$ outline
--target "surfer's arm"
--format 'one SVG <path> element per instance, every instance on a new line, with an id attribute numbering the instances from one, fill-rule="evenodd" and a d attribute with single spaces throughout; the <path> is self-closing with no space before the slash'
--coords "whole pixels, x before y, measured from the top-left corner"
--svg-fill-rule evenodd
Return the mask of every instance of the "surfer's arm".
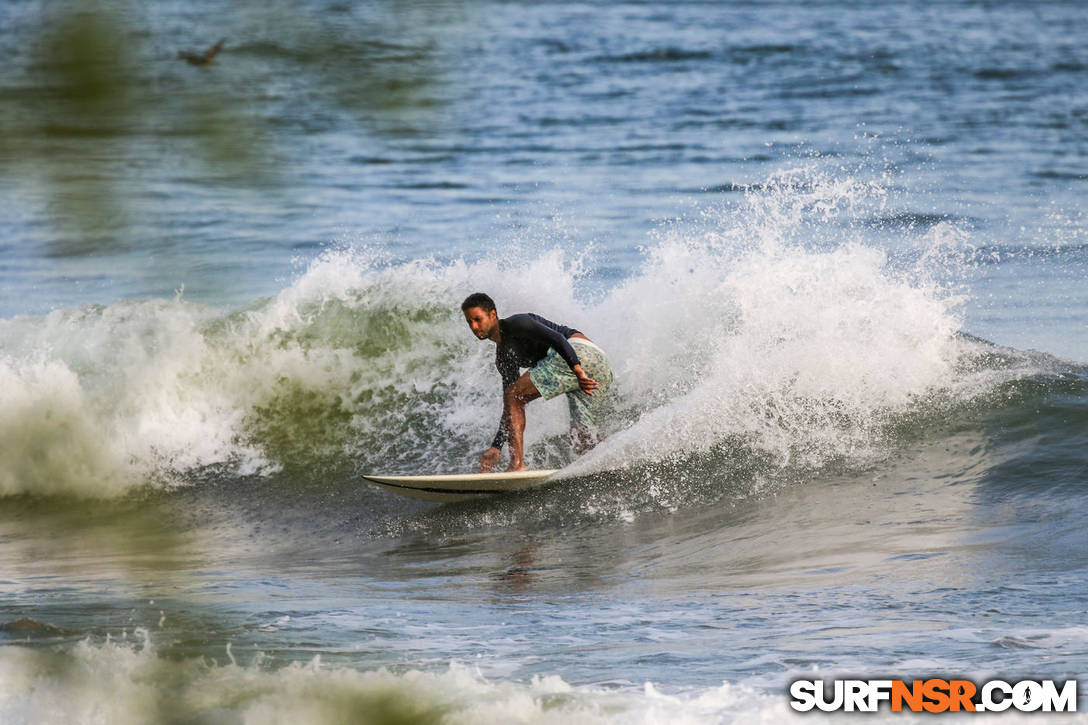
<path id="1" fill-rule="evenodd" d="M 519 376 L 520 369 L 515 360 L 508 355 L 503 355 L 501 350 L 497 350 L 496 359 L 496 367 L 501 377 L 504 403 L 498 430 L 492 441 L 491 448 L 500 450 L 507 440 L 509 421 L 509 411 L 505 402 L 506 396 L 506 390 L 516 382 Z"/>
<path id="2" fill-rule="evenodd" d="M 505 322 L 508 333 L 539 340 L 556 350 L 572 370 L 576 372 L 576 367 L 580 370 L 580 361 L 576 352 L 565 336 L 558 331 L 540 322 L 527 314 L 519 314 L 507 318 Z M 572 333 L 578 331 L 573 329 Z"/>
<path id="3" fill-rule="evenodd" d="M 482 473 L 490 472 L 499 462 L 501 456 L 501 452 L 499 448 L 492 447 L 483 453 L 480 460 L 479 472 Z"/>
<path id="4" fill-rule="evenodd" d="M 582 368 L 577 354 L 573 347 L 565 336 L 559 332 L 527 316 L 528 323 L 532 325 L 533 333 L 540 338 L 544 338 L 551 347 L 556 350 L 568 365 L 578 380 L 581 390 L 592 397 L 593 391 L 599 387 L 598 383 L 587 375 Z M 571 334 L 578 334 L 576 330 Z"/>
<path id="5" fill-rule="evenodd" d="M 505 403 L 498 430 L 491 444 L 491 449 L 500 450 L 507 440 L 509 423 L 509 411 Z"/>
<path id="6" fill-rule="evenodd" d="M 523 334 L 534 336 L 547 342 L 550 347 L 556 350 L 568 365 L 578 380 L 581 390 L 591 396 L 600 385 L 583 371 L 577 354 L 567 338 L 560 332 L 538 321 L 527 315 L 518 315 L 507 319 L 508 329 L 512 320 Z M 577 330 L 573 330 L 570 334 L 580 334 Z"/>
<path id="7" fill-rule="evenodd" d="M 482 454 L 480 461 L 480 472 L 487 472 L 491 470 L 498 464 L 501 454 L 501 448 L 506 443 L 508 436 L 510 415 L 506 400 L 505 390 L 507 386 L 504 385 L 503 405 L 503 409 L 498 429 L 489 449 Z"/>

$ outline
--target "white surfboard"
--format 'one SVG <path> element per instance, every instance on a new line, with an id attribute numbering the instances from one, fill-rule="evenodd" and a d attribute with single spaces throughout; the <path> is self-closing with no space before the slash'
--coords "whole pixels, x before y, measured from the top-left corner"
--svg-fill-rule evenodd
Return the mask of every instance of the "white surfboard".
<path id="1" fill-rule="evenodd" d="M 385 489 L 408 497 L 430 501 L 454 502 L 521 491 L 546 484 L 558 469 L 547 469 L 530 471 L 440 475 L 404 476 L 364 475 L 363 478 Z"/>

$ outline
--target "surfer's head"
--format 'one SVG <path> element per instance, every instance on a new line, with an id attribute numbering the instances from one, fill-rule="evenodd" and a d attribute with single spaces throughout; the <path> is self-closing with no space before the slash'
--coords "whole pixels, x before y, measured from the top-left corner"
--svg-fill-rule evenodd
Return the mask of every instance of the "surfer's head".
<path id="1" fill-rule="evenodd" d="M 470 295 L 465 299 L 461 306 L 465 319 L 473 333 L 479 339 L 493 339 L 499 329 L 499 323 L 495 303 L 487 294 L 478 292 Z"/>

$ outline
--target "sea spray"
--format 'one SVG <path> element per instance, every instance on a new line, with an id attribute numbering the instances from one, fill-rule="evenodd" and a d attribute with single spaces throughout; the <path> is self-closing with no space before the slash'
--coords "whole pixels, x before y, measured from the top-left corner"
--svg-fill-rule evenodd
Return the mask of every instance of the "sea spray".
<path id="1" fill-rule="evenodd" d="M 569 470 L 577 474 L 705 453 L 731 440 L 767 454 L 779 465 L 815 466 L 844 457 L 862 462 L 880 452 L 884 422 L 933 390 L 951 384 L 962 345 L 958 338 L 961 298 L 914 269 L 909 275 L 890 270 L 887 255 L 852 238 L 852 225 L 829 225 L 827 221 L 855 215 L 873 193 L 882 205 L 881 187 L 826 178 L 813 171 L 786 175 L 756 192 L 749 192 L 740 208 L 719 216 L 698 236 L 687 229 L 664 236 L 640 272 L 621 285 L 602 306 L 602 315 L 619 317 L 626 307 L 643 326 L 638 335 L 617 338 L 610 349 L 627 364 L 618 378 L 627 395 L 662 403 L 642 412 L 636 422 Z M 649 352 L 638 347 L 643 340 L 652 340 Z"/>

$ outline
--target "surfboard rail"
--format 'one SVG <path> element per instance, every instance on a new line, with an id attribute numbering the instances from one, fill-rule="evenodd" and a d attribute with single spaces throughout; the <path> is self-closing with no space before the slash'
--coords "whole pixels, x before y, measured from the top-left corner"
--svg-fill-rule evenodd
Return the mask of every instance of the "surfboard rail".
<path id="1" fill-rule="evenodd" d="M 528 471 L 438 475 L 420 475 L 416 476 L 398 475 L 363 474 L 362 478 L 384 489 L 401 495 L 426 501 L 447 502 L 464 501 L 482 497 L 514 493 L 546 484 L 559 469 L 543 469 Z"/>

